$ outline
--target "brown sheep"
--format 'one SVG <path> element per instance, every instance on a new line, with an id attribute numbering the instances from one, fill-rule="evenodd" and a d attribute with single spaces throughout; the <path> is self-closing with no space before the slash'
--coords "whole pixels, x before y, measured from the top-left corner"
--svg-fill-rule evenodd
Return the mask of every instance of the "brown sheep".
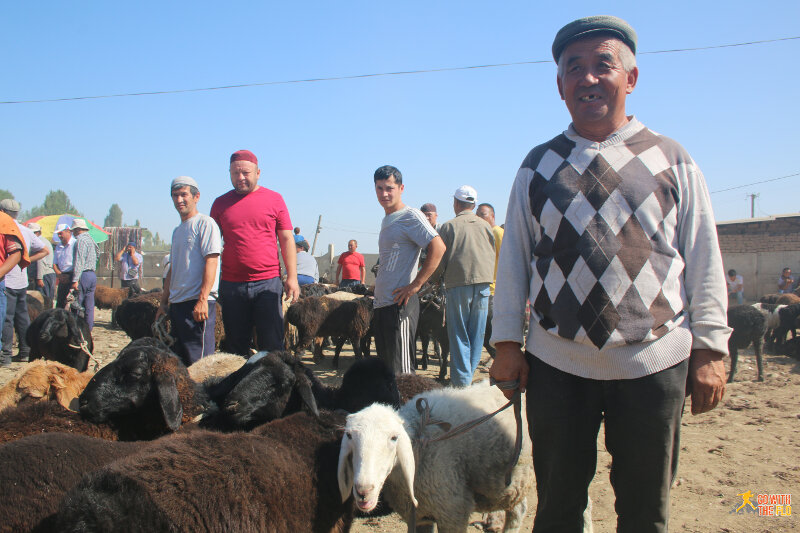
<path id="1" fill-rule="evenodd" d="M 95 293 L 95 307 L 102 309 L 110 309 L 113 311 L 126 299 L 131 295 L 131 290 L 128 288 L 113 288 L 97 285 Z"/>
<path id="2" fill-rule="evenodd" d="M 373 313 L 373 303 L 371 298 L 363 297 L 350 301 L 341 301 L 325 297 L 309 297 L 292 305 L 286 313 L 287 321 L 298 328 L 299 341 L 291 348 L 297 353 L 314 344 L 314 362 L 319 363 L 323 358 L 322 341 L 325 336 L 338 338 L 333 363 L 334 368 L 338 368 L 338 358 L 344 342 L 350 339 L 357 359 L 362 357 L 362 339 L 366 336 Z"/>
<path id="3" fill-rule="evenodd" d="M 106 424 L 96 424 L 84 420 L 77 414 L 66 410 L 52 402 L 36 402 L 6 409 L 0 412 L 0 444 L 20 439 L 26 436 L 47 433 L 67 433 L 78 434 L 106 440 L 119 440 L 118 432 Z"/>
<path id="4" fill-rule="evenodd" d="M 58 505 L 65 493 L 80 480 L 83 475 L 116 460 L 143 449 L 151 443 L 147 442 L 113 442 L 76 434 L 60 433 L 46 433 L 31 436 L 0 446 L 0 493 L 0 533 L 16 533 L 33 530 L 40 531 L 52 530 L 44 520 L 58 509 Z"/>
<path id="5" fill-rule="evenodd" d="M 38 401 L 55 400 L 64 408 L 76 412 L 78 407 L 78 397 L 94 374 L 90 371 L 80 372 L 73 368 L 54 361 L 36 360 L 24 366 L 10 382 L 0 389 L 0 410 L 15 406 L 28 399 Z"/>
<path id="6" fill-rule="evenodd" d="M 760 298 L 760 303 L 770 304 L 789 305 L 797 303 L 800 303 L 800 297 L 795 294 L 787 293 L 785 294 L 769 294 L 765 295 Z"/>

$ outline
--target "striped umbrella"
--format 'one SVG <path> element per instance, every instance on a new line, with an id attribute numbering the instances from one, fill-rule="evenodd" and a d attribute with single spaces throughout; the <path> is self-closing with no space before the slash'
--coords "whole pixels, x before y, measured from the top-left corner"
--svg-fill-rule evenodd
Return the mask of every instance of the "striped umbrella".
<path id="1" fill-rule="evenodd" d="M 34 222 L 41 226 L 43 236 L 52 235 L 52 241 L 59 242 L 59 238 L 55 231 L 56 226 L 60 224 L 66 224 L 70 228 L 75 220 L 83 220 L 87 225 L 89 229 L 89 235 L 98 244 L 107 241 L 110 234 L 96 224 L 84 217 L 71 214 L 63 214 L 59 215 L 48 215 L 35 217 L 28 220 L 26 224 Z"/>

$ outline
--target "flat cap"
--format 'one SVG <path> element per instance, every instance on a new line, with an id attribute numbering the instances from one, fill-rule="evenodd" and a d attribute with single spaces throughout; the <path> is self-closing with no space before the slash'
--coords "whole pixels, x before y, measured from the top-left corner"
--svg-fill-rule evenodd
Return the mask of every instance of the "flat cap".
<path id="1" fill-rule="evenodd" d="M 172 180 L 170 188 L 171 191 L 177 188 L 181 188 L 185 186 L 195 187 L 199 192 L 199 187 L 197 183 L 193 178 L 186 176 L 180 176 Z"/>
<path id="2" fill-rule="evenodd" d="M 597 15 L 578 19 L 567 24 L 559 30 L 553 42 L 552 49 L 553 58 L 557 63 L 562 52 L 571 43 L 579 39 L 601 33 L 608 33 L 618 38 L 629 47 L 634 54 L 636 53 L 637 37 L 635 30 L 623 19 L 610 15 Z"/>
<path id="3" fill-rule="evenodd" d="M 0 201 L 0 209 L 6 211 L 19 212 L 21 207 L 19 202 L 13 199 L 7 198 Z"/>
<path id="4" fill-rule="evenodd" d="M 31 222 L 27 224 L 27 226 L 31 231 L 36 232 L 40 232 L 42 231 L 41 227 L 38 223 L 32 222 Z"/>

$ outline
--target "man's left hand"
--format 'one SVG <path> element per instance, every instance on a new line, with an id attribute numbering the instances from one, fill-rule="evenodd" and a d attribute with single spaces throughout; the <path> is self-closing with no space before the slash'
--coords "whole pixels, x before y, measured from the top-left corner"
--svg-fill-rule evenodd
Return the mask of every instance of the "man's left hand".
<path id="1" fill-rule="evenodd" d="M 207 299 L 202 298 L 198 300 L 193 309 L 193 319 L 197 322 L 202 322 L 208 319 L 208 303 Z"/>
<path id="2" fill-rule="evenodd" d="M 724 360 L 724 354 L 706 349 L 692 350 L 690 357 L 686 391 L 687 395 L 691 393 L 691 411 L 694 416 L 714 409 L 724 396 L 725 390 L 726 376 Z"/>
<path id="3" fill-rule="evenodd" d="M 38 288 L 44 287 L 44 283 L 42 279 L 37 279 L 36 284 Z"/>
<path id="4" fill-rule="evenodd" d="M 297 302 L 300 294 L 300 290 L 298 282 L 296 277 L 292 278 L 288 276 L 285 282 L 284 280 L 284 299 L 288 299 L 293 303 Z"/>
<path id="5" fill-rule="evenodd" d="M 78 282 L 76 281 L 71 284 L 71 288 L 74 290 L 77 290 L 78 288 Z"/>

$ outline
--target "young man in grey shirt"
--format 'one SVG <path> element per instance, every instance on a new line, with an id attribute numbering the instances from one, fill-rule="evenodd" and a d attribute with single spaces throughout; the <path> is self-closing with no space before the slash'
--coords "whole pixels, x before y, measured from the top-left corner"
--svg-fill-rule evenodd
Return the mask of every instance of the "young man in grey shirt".
<path id="1" fill-rule="evenodd" d="M 421 212 L 402 203 L 402 195 L 404 188 L 400 171 L 392 166 L 386 165 L 377 169 L 374 174 L 374 184 L 378 201 L 384 209 L 386 215 L 382 222 L 379 238 L 379 266 L 375 287 L 375 338 L 377 354 L 396 372 L 413 373 L 412 357 L 414 356 L 416 328 L 419 312 L 419 302 L 417 293 L 437 267 L 445 251 L 445 244 Z M 427 255 L 421 269 L 417 270 L 418 261 L 422 247 L 427 249 Z"/>

